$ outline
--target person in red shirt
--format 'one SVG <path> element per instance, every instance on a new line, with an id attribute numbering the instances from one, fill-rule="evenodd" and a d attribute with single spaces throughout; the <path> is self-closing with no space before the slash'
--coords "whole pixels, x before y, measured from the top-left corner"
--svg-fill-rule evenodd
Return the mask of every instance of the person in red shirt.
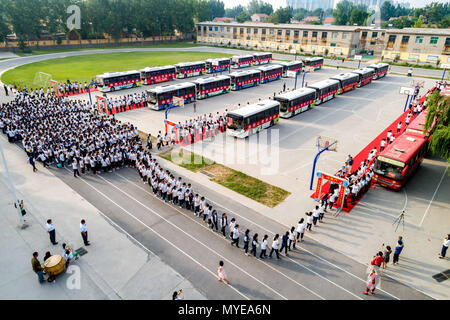
<path id="1" fill-rule="evenodd" d="M 379 268 L 384 260 L 383 254 L 380 250 L 380 252 L 378 252 L 376 256 L 374 256 L 371 262 L 371 265 Z"/>

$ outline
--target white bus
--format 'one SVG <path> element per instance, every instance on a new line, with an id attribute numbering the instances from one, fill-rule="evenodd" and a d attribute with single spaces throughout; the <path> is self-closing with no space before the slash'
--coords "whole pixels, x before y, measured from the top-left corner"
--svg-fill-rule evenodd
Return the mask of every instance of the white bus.
<path id="1" fill-rule="evenodd" d="M 196 62 L 190 62 L 180 63 L 175 65 L 177 76 L 180 79 L 190 77 L 198 76 L 206 73 L 206 63 L 203 61 L 198 61 Z"/>
<path id="2" fill-rule="evenodd" d="M 185 103 L 189 103 L 196 100 L 196 87 L 194 83 L 188 82 L 179 83 L 170 85 L 157 86 L 151 89 L 147 90 L 147 95 L 148 105 L 150 109 L 157 110 L 162 110 L 168 107 L 173 107 L 173 97 L 183 98 Z"/>
<path id="3" fill-rule="evenodd" d="M 303 66 L 303 65 L 302 61 L 277 61 L 277 64 L 281 65 L 283 68 L 283 72 L 282 76 L 284 77 L 288 77 L 290 75 L 287 75 L 292 73 L 292 74 L 296 75 L 301 73 Z"/>
<path id="4" fill-rule="evenodd" d="M 357 87 L 361 87 L 365 85 L 370 84 L 375 75 L 375 73 L 374 69 L 370 68 L 365 68 L 361 69 L 355 70 L 350 73 L 353 73 L 358 74 L 359 79 Z"/>
<path id="5" fill-rule="evenodd" d="M 229 69 L 231 63 L 231 59 L 229 58 L 215 58 L 211 59 L 207 59 L 205 62 L 206 64 L 206 69 L 207 73 L 216 73 L 226 71 Z"/>
<path id="6" fill-rule="evenodd" d="M 272 53 L 266 52 L 258 52 L 253 55 L 255 60 L 254 64 L 257 65 L 267 64 L 271 62 L 272 58 Z"/>
<path id="7" fill-rule="evenodd" d="M 118 72 L 106 73 L 101 75 L 97 75 L 96 78 L 97 85 L 102 92 L 113 92 L 116 90 L 131 88 L 142 85 L 141 75 L 140 71 L 132 70 L 134 71 Z"/>
<path id="8" fill-rule="evenodd" d="M 257 103 L 249 105 L 227 113 L 227 134 L 234 137 L 240 138 L 244 138 L 249 136 L 278 123 L 279 119 L 280 102 L 273 100 L 263 100 Z"/>
<path id="9" fill-rule="evenodd" d="M 280 103 L 280 117 L 285 118 L 289 118 L 302 112 L 309 110 L 315 103 L 316 94 L 316 90 L 309 88 L 303 88 L 292 91 L 280 94 L 273 98 Z"/>
<path id="10" fill-rule="evenodd" d="M 270 64 L 272 65 L 261 66 L 256 69 L 261 71 L 261 83 L 267 83 L 273 81 L 278 80 L 282 78 L 283 67 L 281 65 L 275 64 Z"/>
<path id="11" fill-rule="evenodd" d="M 221 94 L 228 93 L 231 89 L 231 77 L 223 75 L 219 75 L 217 76 L 211 76 L 194 80 L 193 82 L 196 86 L 197 99 L 202 99 L 214 96 Z"/>
<path id="12" fill-rule="evenodd" d="M 312 84 L 306 87 L 316 90 L 316 100 L 315 104 L 318 105 L 329 100 L 333 99 L 338 93 L 339 88 L 340 90 L 340 82 L 337 80 L 328 79 L 326 80 L 320 81 Z"/>
<path id="13" fill-rule="evenodd" d="M 233 56 L 232 58 L 233 64 L 232 68 L 237 69 L 235 68 L 240 68 L 252 66 L 254 65 L 255 59 L 253 55 L 244 55 L 240 56 Z"/>

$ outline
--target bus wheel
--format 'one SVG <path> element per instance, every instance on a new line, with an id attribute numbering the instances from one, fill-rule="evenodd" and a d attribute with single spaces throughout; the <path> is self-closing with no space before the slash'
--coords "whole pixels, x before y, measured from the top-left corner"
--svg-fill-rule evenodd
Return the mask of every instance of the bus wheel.
<path id="1" fill-rule="evenodd" d="M 151 82 L 151 86 L 152 85 L 155 83 L 153 79 Z"/>
<path id="2" fill-rule="evenodd" d="M 110 90 L 112 92 L 116 91 L 115 90 L 115 87 L 111 87 Z"/>
<path id="3" fill-rule="evenodd" d="M 133 83 L 132 86 L 132 88 L 136 88 L 136 83 Z"/>
<path id="4" fill-rule="evenodd" d="M 272 120 L 270 124 L 270 126 L 273 126 L 274 124 L 274 120 Z"/>

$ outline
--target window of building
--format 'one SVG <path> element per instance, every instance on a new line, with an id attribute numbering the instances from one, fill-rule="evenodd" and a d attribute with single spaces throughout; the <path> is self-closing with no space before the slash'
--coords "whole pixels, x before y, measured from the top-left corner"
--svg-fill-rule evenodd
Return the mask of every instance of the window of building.
<path id="1" fill-rule="evenodd" d="M 274 29 L 270 29 L 270 35 L 273 35 L 274 33 Z"/>
<path id="2" fill-rule="evenodd" d="M 290 36 L 290 30 L 286 30 L 285 32 L 286 36 Z"/>
<path id="3" fill-rule="evenodd" d="M 447 37 L 445 43 L 446 46 L 450 45 L 450 37 Z"/>
<path id="4" fill-rule="evenodd" d="M 396 38 L 396 35 L 390 35 L 388 39 L 388 42 L 395 42 Z"/>
<path id="5" fill-rule="evenodd" d="M 402 41 L 400 42 L 404 43 L 408 43 L 409 41 L 410 36 L 402 36 Z"/>
<path id="6" fill-rule="evenodd" d="M 243 34 L 244 32 L 244 28 L 240 28 L 240 34 Z"/>
<path id="7" fill-rule="evenodd" d="M 237 28 L 233 28 L 233 33 L 236 33 L 237 32 Z"/>
<path id="8" fill-rule="evenodd" d="M 209 31 L 212 31 L 212 26 L 209 26 Z"/>
<path id="9" fill-rule="evenodd" d="M 281 35 L 280 36 L 282 35 L 282 30 L 277 30 L 277 35 Z"/>
<path id="10" fill-rule="evenodd" d="M 376 41 L 370 41 L 370 45 L 376 45 Z"/>
<path id="11" fill-rule="evenodd" d="M 294 31 L 294 36 L 297 37 L 299 36 L 299 31 L 297 30 Z"/>
<path id="12" fill-rule="evenodd" d="M 308 37 L 308 31 L 303 31 L 303 37 Z"/>
<path id="13" fill-rule="evenodd" d="M 266 33 L 266 29 L 262 29 L 262 34 L 265 35 Z"/>
<path id="14" fill-rule="evenodd" d="M 201 26 L 197 26 L 197 30 L 200 31 L 201 31 Z"/>
<path id="15" fill-rule="evenodd" d="M 254 28 L 254 34 L 258 34 L 258 29 L 256 28 Z"/>
<path id="16" fill-rule="evenodd" d="M 247 34 L 250 34 L 251 32 L 251 28 L 247 28 Z"/>
<path id="17" fill-rule="evenodd" d="M 415 43 L 420 43 L 418 44 L 423 43 L 423 41 L 424 37 L 422 36 L 416 36 Z"/>
<path id="18" fill-rule="evenodd" d="M 372 32 L 372 38 L 376 38 L 378 36 L 378 32 Z"/>
<path id="19" fill-rule="evenodd" d="M 430 40 L 430 44 L 437 44 L 439 37 L 431 37 Z"/>
<path id="20" fill-rule="evenodd" d="M 363 38 L 367 37 L 368 32 L 364 31 L 363 33 L 362 31 L 362 37 L 365 37 Z"/>
<path id="21" fill-rule="evenodd" d="M 224 31 L 224 27 L 220 27 L 220 31 L 223 32 Z"/>
<path id="22" fill-rule="evenodd" d="M 331 48 L 332 47 L 336 47 L 336 43 L 330 43 Z"/>
<path id="23" fill-rule="evenodd" d="M 332 32 L 332 38 L 334 39 L 338 38 L 338 32 Z"/>
<path id="24" fill-rule="evenodd" d="M 215 29 L 216 32 L 220 29 L 216 26 Z"/>
<path id="25" fill-rule="evenodd" d="M 328 38 L 327 37 L 327 32 L 322 32 L 322 39 Z"/>
<path id="26" fill-rule="evenodd" d="M 315 38 L 317 37 L 318 32 L 312 32 L 312 37 Z"/>
<path id="27" fill-rule="evenodd" d="M 420 49 L 413 49 L 413 53 L 420 53 Z"/>
<path id="28" fill-rule="evenodd" d="M 347 39 L 348 35 L 348 33 L 347 32 L 343 32 L 342 35 L 342 39 Z"/>

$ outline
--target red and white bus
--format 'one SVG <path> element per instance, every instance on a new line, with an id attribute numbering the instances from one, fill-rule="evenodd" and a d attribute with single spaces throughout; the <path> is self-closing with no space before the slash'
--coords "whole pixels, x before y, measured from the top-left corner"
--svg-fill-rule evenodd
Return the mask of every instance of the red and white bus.
<path id="1" fill-rule="evenodd" d="M 251 87 L 259 85 L 261 81 L 261 71 L 259 70 L 247 70 L 243 71 L 236 71 L 229 74 L 229 75 L 231 79 L 231 89 L 234 91 Z"/>
<path id="2" fill-rule="evenodd" d="M 157 110 L 161 110 L 173 105 L 173 97 L 183 98 L 185 103 L 193 102 L 196 98 L 196 87 L 194 83 L 188 82 L 180 83 L 169 85 L 158 86 L 154 88 L 147 90 L 147 94 L 148 106 L 152 109 Z"/>
<path id="3" fill-rule="evenodd" d="M 264 52 L 258 52 L 253 55 L 255 60 L 254 65 L 258 65 L 267 64 L 271 62 L 272 58 L 272 53 Z"/>
<path id="4" fill-rule="evenodd" d="M 303 62 L 305 67 L 310 67 L 314 69 L 315 70 L 321 69 L 324 63 L 324 59 L 320 57 L 308 57 L 310 58 L 306 58 L 302 59 Z"/>
<path id="5" fill-rule="evenodd" d="M 277 64 L 281 65 L 283 68 L 283 72 L 282 76 L 285 77 L 294 76 L 301 73 L 303 66 L 303 65 L 302 61 L 277 61 Z"/>
<path id="6" fill-rule="evenodd" d="M 244 138 L 274 125 L 278 123 L 279 119 L 279 111 L 280 105 L 278 101 L 272 100 L 263 100 L 257 103 L 249 105 L 227 113 L 227 134 L 239 138 Z"/>
<path id="7" fill-rule="evenodd" d="M 203 61 L 198 61 L 196 62 L 190 62 L 180 63 L 175 65 L 177 76 L 180 79 L 190 77 L 198 76 L 206 73 L 206 63 Z"/>
<path id="8" fill-rule="evenodd" d="M 359 78 L 357 87 L 361 87 L 371 83 L 372 80 L 375 74 L 374 70 L 370 68 L 365 68 L 361 69 L 355 70 L 350 73 L 354 73 L 359 75 L 358 76 Z"/>
<path id="9" fill-rule="evenodd" d="M 233 56 L 232 59 L 233 63 L 232 68 L 237 69 L 235 68 L 240 68 L 252 66 L 254 65 L 255 59 L 253 55 L 244 55 L 240 56 Z"/>
<path id="10" fill-rule="evenodd" d="M 338 80 L 340 85 L 340 87 L 338 93 L 339 94 L 345 93 L 345 92 L 353 90 L 357 87 L 359 80 L 359 75 L 354 73 L 345 73 L 347 74 L 342 74 L 331 77 L 330 79 Z"/>
<path id="11" fill-rule="evenodd" d="M 435 124 L 435 119 L 427 132 L 428 133 L 424 133 L 425 123 L 426 125 L 427 110 L 424 110 L 409 124 L 405 131 L 405 133 L 412 135 L 418 135 L 419 137 L 423 137 L 427 139 L 428 142 L 434 130 Z"/>
<path id="12" fill-rule="evenodd" d="M 205 60 L 207 73 L 216 73 L 225 71 L 229 69 L 231 63 L 231 59 L 229 58 L 216 58 L 212 59 L 208 59 L 206 61 Z"/>
<path id="13" fill-rule="evenodd" d="M 303 88 L 280 94 L 273 98 L 280 103 L 280 117 L 285 118 L 289 118 L 302 112 L 304 112 L 310 109 L 310 107 L 314 105 L 316 96 L 316 90 L 309 88 Z"/>
<path id="14" fill-rule="evenodd" d="M 196 86 L 197 99 L 202 99 L 214 96 L 221 94 L 228 93 L 231 89 L 231 77 L 223 75 L 213 76 L 197 79 L 193 81 Z"/>
<path id="15" fill-rule="evenodd" d="M 163 66 L 159 67 L 148 67 L 144 69 L 141 70 L 141 78 L 143 81 L 143 83 L 148 85 L 163 82 L 169 81 L 175 78 L 176 78 L 176 70 L 174 66 Z"/>
<path id="16" fill-rule="evenodd" d="M 283 66 L 276 64 L 272 64 L 274 65 L 261 66 L 256 69 L 261 71 L 261 83 L 266 83 L 277 80 L 281 79 L 283 70 Z"/>
<path id="17" fill-rule="evenodd" d="M 100 75 L 96 76 L 97 87 L 99 87 L 100 91 L 105 92 L 113 92 L 116 90 L 131 88 L 142 85 L 141 72 L 134 70 L 133 71 L 119 72 L 107 73 Z"/>
<path id="18" fill-rule="evenodd" d="M 312 84 L 306 87 L 316 90 L 316 100 L 315 104 L 318 105 L 322 103 L 332 99 L 335 98 L 340 87 L 340 84 L 338 80 L 329 79 L 321 81 Z"/>
<path id="19" fill-rule="evenodd" d="M 389 66 L 389 64 L 383 63 L 380 63 L 376 64 L 372 64 L 366 67 L 369 68 L 374 69 L 375 73 L 374 78 L 372 79 L 376 80 L 386 76 L 388 72 Z"/>
<path id="20" fill-rule="evenodd" d="M 404 133 L 397 138 L 394 142 L 386 147 L 376 159 L 374 169 L 374 182 L 379 184 L 382 186 L 396 190 L 400 190 L 405 184 L 408 179 L 415 171 L 419 166 L 426 154 L 428 144 L 426 138 L 415 134 Z"/>

